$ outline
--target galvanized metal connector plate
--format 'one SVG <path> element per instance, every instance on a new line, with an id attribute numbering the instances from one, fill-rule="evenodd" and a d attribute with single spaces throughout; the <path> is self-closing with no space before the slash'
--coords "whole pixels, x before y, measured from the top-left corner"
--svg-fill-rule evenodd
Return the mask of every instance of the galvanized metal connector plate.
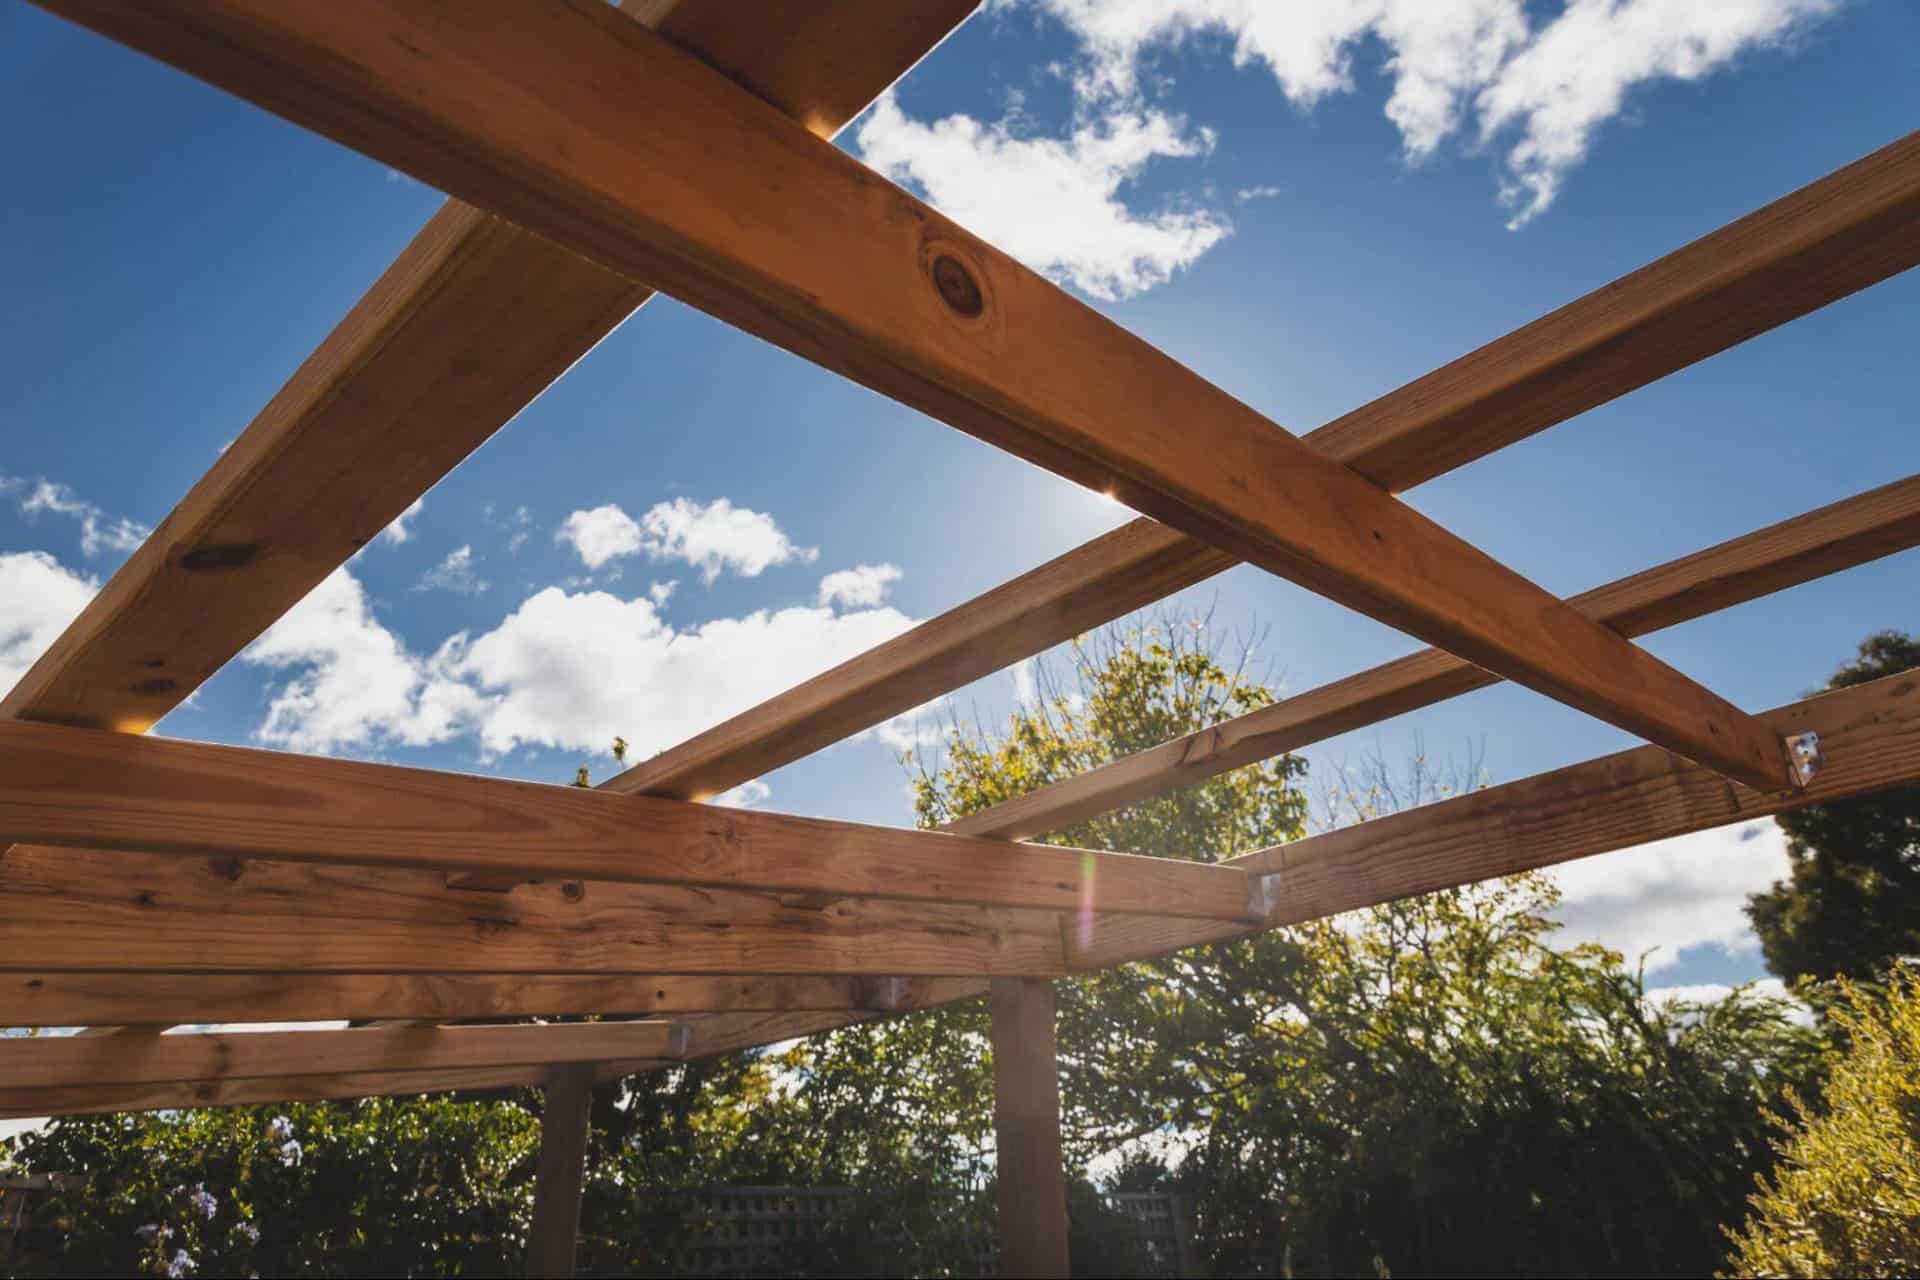
<path id="1" fill-rule="evenodd" d="M 1788 762 L 1797 786 L 1804 788 L 1809 785 L 1824 762 L 1817 733 L 1809 731 L 1800 734 L 1787 737 L 1784 742 Z"/>

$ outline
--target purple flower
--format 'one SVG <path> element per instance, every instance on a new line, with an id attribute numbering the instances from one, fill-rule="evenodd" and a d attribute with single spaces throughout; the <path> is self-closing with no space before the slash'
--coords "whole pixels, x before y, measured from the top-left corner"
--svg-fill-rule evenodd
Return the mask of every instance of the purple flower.
<path id="1" fill-rule="evenodd" d="M 300 1165 L 302 1157 L 302 1148 L 299 1142 L 290 1138 L 279 1149 L 279 1158 L 283 1166 L 291 1168 Z"/>
<path id="2" fill-rule="evenodd" d="M 291 1121 L 287 1116 L 282 1115 L 275 1117 L 271 1120 L 267 1129 L 267 1139 L 271 1142 L 284 1142 L 293 1139 L 293 1127 Z"/>
<path id="3" fill-rule="evenodd" d="M 210 1220 L 216 1215 L 218 1207 L 217 1197 L 206 1191 L 204 1183 L 196 1185 L 195 1190 L 189 1198 L 189 1204 L 194 1211 L 200 1213 L 203 1218 Z"/>
<path id="4" fill-rule="evenodd" d="M 260 1232 L 257 1226 L 251 1222 L 241 1222 L 234 1228 L 236 1232 L 244 1236 L 251 1243 L 258 1243 Z"/>
<path id="5" fill-rule="evenodd" d="M 176 1279 L 192 1274 L 196 1264 L 195 1260 L 184 1250 L 177 1250 L 167 1267 L 167 1275 Z"/>

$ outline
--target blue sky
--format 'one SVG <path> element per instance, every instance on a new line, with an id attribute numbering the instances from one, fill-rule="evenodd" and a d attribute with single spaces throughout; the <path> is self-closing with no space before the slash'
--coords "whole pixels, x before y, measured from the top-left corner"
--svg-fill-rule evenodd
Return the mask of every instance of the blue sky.
<path id="1" fill-rule="evenodd" d="M 841 142 L 1292 430 L 1305 431 L 1902 135 L 1920 115 L 1920 8 L 1894 0 L 1761 0 L 1244 5 L 1225 0 L 1012 0 L 974 17 Z M 1114 526 L 1128 512 L 672 302 L 657 299 L 610 337 L 306 605 L 160 727 L 171 735 L 562 781 L 615 731 L 647 753 Z M 0 279 L 0 685 L 10 681 L 247 423 L 439 204 L 431 189 L 17 2 L 0 0 Z M 1893 280 L 1413 492 L 1412 503 L 1556 592 L 1571 593 L 1915 471 L 1911 323 L 1920 277 Z M 1569 932 L 1656 954 L 1658 982 L 1712 984 L 1759 972 L 1738 902 L 1782 866 L 1771 824 L 1593 860 L 1567 872 Z M 1747 708 L 1771 707 L 1819 684 L 1869 630 L 1920 627 L 1910 553 L 1650 638 L 1648 647 Z M 1496 782 L 1629 746 L 1627 735 L 1530 694 L 1497 688 L 1314 749 L 1320 776 L 1366 753 L 1479 756 Z M 1180 596 L 1228 636 L 1263 635 L 1256 660 L 1296 692 L 1411 650 L 1406 638 L 1248 568 Z M 782 810 L 888 823 L 910 821 L 896 748 L 915 731 L 902 724 L 780 770 L 739 798 Z M 958 694 L 960 712 L 999 718 L 1017 693 L 1007 673 Z"/>

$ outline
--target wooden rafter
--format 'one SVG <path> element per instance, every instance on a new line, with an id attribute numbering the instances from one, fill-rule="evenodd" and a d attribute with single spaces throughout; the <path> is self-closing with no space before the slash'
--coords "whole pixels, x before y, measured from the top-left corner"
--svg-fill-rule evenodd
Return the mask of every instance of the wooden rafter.
<path id="1" fill-rule="evenodd" d="M 1427 650 L 1285 699 L 945 824 L 949 832 L 1014 839 L 1038 836 L 1134 802 L 1499 682 L 1496 677 L 1440 650 Z M 1568 603 L 1624 635 L 1637 636 L 1699 617 L 1920 544 L 1920 477 L 1916 475 L 1588 591 Z"/>
<path id="2" fill-rule="evenodd" d="M 452 200 L 439 212 L 145 543 L 0 703 L 0 716 L 142 732 L 187 696 L 483 442 L 653 294 L 649 288 L 472 207 Z M 833 133 L 964 19 L 976 0 L 838 0 L 832 5 L 767 5 L 749 22 L 735 21 L 726 5 L 631 0 L 624 6 L 670 41 L 823 136 Z"/>
<path id="3" fill-rule="evenodd" d="M 972 980 L 894 977 L 874 978 L 490 973 L 216 974 L 41 972 L 0 974 L 0 1027 L 108 1026 L 149 1021 L 165 1024 L 388 1019 L 444 1020 L 589 1014 L 659 1015 L 716 1012 L 887 1012 L 971 993 L 958 989 Z"/>
<path id="4" fill-rule="evenodd" d="M 1909 268 L 1920 258 L 1913 211 L 1920 167 L 1920 134 L 1853 163 L 1305 435 L 1306 442 L 1393 492 L 1414 486 Z M 602 783 L 603 788 L 693 798 L 709 797 L 1212 576 L 1239 562 L 1230 553 L 1141 517 Z"/>
<path id="5" fill-rule="evenodd" d="M 398 1028 L 168 1034 L 90 1038 L 63 1036 L 0 1039 L 0 1079 L 20 1088 L 53 1087 L 80 1080 L 130 1085 L 327 1073 L 447 1070 L 683 1056 L 689 1040 L 682 1024 L 666 1020 L 505 1026 Z"/>
<path id="6" fill-rule="evenodd" d="M 383 160 L 1010 451 L 1121 499 L 1164 522 L 1761 790 L 1792 785 L 1782 752 L 1757 721 L 1399 503 L 955 225 L 642 27 L 595 4 L 491 7 L 458 15 L 415 0 L 336 8 L 275 5 L 264 0 L 186 0 L 137 7 L 61 0 L 49 6 Z M 620 122 L 667 116 L 688 128 L 643 132 Z"/>
<path id="7" fill-rule="evenodd" d="M 1824 694 L 1761 714 L 1783 737 L 1815 733 L 1825 762 L 1801 792 L 1764 794 L 1730 787 L 1714 774 L 1655 747 L 1629 750 L 1233 859 L 1234 864 L 1276 876 L 1266 929 L 1427 892 L 1538 868 L 1872 791 L 1920 782 L 1920 675 L 1908 673 Z M 1075 969 L 1098 968 L 1238 935 L 1247 931 L 1188 927 L 1174 922 L 1103 920 L 1070 946 Z"/>
<path id="8" fill-rule="evenodd" d="M 1167 859 L 1069 849 L 1028 850 L 997 841 L 726 808 L 663 799 L 14 721 L 0 723 L 0 841 L 221 858 L 263 857 L 332 863 L 513 873 L 524 879 L 553 878 L 756 890 L 831 900 L 852 897 L 1056 910 L 1092 909 L 1256 919 L 1247 875 L 1234 869 Z"/>

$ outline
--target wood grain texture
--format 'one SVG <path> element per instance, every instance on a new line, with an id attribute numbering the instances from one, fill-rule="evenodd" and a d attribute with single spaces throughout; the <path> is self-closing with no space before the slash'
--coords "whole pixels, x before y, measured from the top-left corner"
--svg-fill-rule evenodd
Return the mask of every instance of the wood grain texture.
<path id="1" fill-rule="evenodd" d="M 1762 716 L 1782 736 L 1817 732 L 1826 761 L 1806 790 L 1762 795 L 1729 785 L 1719 776 L 1654 747 L 1630 750 L 1233 859 L 1234 864 L 1278 876 L 1267 926 L 1274 927 L 1761 817 L 1811 804 L 1920 781 L 1920 673 L 1907 673 L 1783 706 Z M 1072 966 L 1087 970 L 1245 935 L 1249 931 L 1160 921 L 1096 919 L 1090 940 L 1072 945 Z"/>
<path id="2" fill-rule="evenodd" d="M 1920 252 L 1913 226 L 1913 140 L 1908 140 L 1842 169 L 1306 435 L 1306 442 L 1392 491 L 1412 487 L 1912 266 Z M 1230 567 L 1236 558 L 1143 517 L 726 722 L 602 785 L 616 789 L 693 796 L 718 793 L 1001 667 L 1030 656 Z M 1622 619 L 1613 624 L 1630 635 L 1655 628 Z"/>
<path id="3" fill-rule="evenodd" d="M 531 884 L 504 898 L 449 893 L 437 873 L 240 859 L 202 859 L 17 845 L 0 856 L 0 972 L 389 974 L 404 973 L 665 975 L 669 974 L 942 976 L 1061 973 L 1065 962 L 1058 913 L 851 899 L 815 910 L 783 906 L 775 895 L 742 891 L 573 882 Z"/>
<path id="4" fill-rule="evenodd" d="M 238 974 L 34 972 L 0 974 L 0 1027 L 82 1026 L 92 1030 L 147 1020 L 162 1024 L 345 1020 L 498 1018 L 596 1013 L 635 1015 L 717 1012 L 883 1011 L 915 1007 L 963 980 L 895 977 L 884 978 L 473 973 L 367 974 L 260 973 Z"/>
<path id="5" fill-rule="evenodd" d="M 455 200 L 440 211 L 63 635 L 0 702 L 0 715 L 143 732 L 188 695 L 484 441 L 652 295 L 646 286 Z M 846 0 L 803 6 L 735 0 L 725 4 L 629 4 L 663 37 L 824 136 L 838 129 L 962 20 L 975 0 Z"/>
<path id="6" fill-rule="evenodd" d="M 163 1110 L 381 1096 L 405 1096 L 461 1090 L 493 1090 L 537 1085 L 547 1068 L 535 1066 L 473 1068 L 455 1071 L 319 1074 L 140 1085 L 78 1083 L 40 1088 L 14 1088 L 0 1081 L 0 1119 L 113 1112 Z"/>
<path id="7" fill-rule="evenodd" d="M 132 8 L 88 0 L 59 0 L 49 6 L 371 155 L 1031 461 L 1119 498 L 1150 516 L 1519 682 L 1763 789 L 1789 784 L 1783 754 L 1752 718 L 1439 527 L 919 202 L 659 37 L 595 2 L 464 6 L 457 16 L 425 0 L 391 0 L 344 9 L 249 0 L 181 0 Z M 637 131 L 624 121 L 672 117 L 684 128 Z"/>
<path id="8" fill-rule="evenodd" d="M 1498 682 L 1498 678 L 1440 650 L 1427 650 L 1286 699 L 945 824 L 948 832 L 1013 839 L 1038 836 L 1135 802 Z M 1568 602 L 1588 616 L 1630 637 L 1702 616 L 1920 544 L 1920 477 L 1910 477 L 1586 592 Z"/>
<path id="9" fill-rule="evenodd" d="M 1001 1267 L 1006 1275 L 1026 1277 L 1068 1277 L 1070 1273 L 1053 990 L 1048 982 L 1029 979 L 994 979 L 990 994 L 998 1221 L 1002 1246 Z"/>
<path id="10" fill-rule="evenodd" d="M 81 1082 L 140 1084 L 313 1074 L 456 1070 L 639 1058 L 678 1058 L 686 1042 L 671 1020 L 506 1026 L 336 1029 L 265 1032 L 233 1032 L 101 1037 L 33 1037 L 0 1039 L 0 1079 L 15 1087 L 49 1087 Z"/>
<path id="11" fill-rule="evenodd" d="M 519 879 L 560 878 L 756 889 L 798 895 L 904 899 L 931 903 L 1193 914 L 1216 919 L 1255 919 L 1244 872 L 1169 859 L 1064 849 L 1028 850 L 993 841 L 554 786 L 22 722 L 0 722 L 0 841 L 212 857 L 262 857 L 398 867 L 510 872 Z"/>

